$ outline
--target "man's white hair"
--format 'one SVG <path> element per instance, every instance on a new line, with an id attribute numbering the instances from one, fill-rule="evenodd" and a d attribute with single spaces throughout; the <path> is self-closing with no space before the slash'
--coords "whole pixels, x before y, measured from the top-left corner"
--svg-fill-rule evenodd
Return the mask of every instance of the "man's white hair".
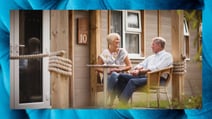
<path id="1" fill-rule="evenodd" d="M 162 37 L 155 37 L 151 40 L 153 40 L 153 42 L 155 42 L 161 45 L 162 48 L 165 48 L 166 40 Z"/>

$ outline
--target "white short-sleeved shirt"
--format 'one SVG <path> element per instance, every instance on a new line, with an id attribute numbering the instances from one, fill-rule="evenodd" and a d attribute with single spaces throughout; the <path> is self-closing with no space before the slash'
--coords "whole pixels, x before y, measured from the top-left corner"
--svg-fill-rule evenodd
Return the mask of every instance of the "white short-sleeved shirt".
<path id="1" fill-rule="evenodd" d="M 124 61 L 128 54 L 126 50 L 122 48 L 119 48 L 119 50 L 117 54 L 112 53 L 107 49 L 103 50 L 103 51 L 100 55 L 101 59 L 102 57 L 103 62 L 107 64 L 111 64 L 124 65 L 125 64 Z"/>
<path id="2" fill-rule="evenodd" d="M 173 59 L 172 55 L 164 50 L 161 51 L 155 54 L 149 56 L 142 62 L 135 66 L 138 67 L 143 67 L 144 69 L 148 69 L 152 71 L 167 67 L 168 66 L 172 65 L 173 61 Z"/>

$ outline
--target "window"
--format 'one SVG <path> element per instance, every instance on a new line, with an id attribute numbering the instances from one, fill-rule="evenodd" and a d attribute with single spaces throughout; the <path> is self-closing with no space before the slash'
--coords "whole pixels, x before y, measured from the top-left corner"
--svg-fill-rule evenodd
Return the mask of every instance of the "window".
<path id="1" fill-rule="evenodd" d="M 141 32 L 141 25 L 140 18 L 141 14 L 140 16 L 140 11 L 126 11 L 126 27 L 127 31 L 130 31 Z"/>
<path id="2" fill-rule="evenodd" d="M 189 37 L 188 36 L 184 36 L 184 41 L 183 45 L 184 43 L 183 49 L 184 55 L 187 60 L 189 60 L 189 43 L 190 45 Z"/>
<path id="3" fill-rule="evenodd" d="M 190 43 L 189 36 L 189 31 L 187 21 L 184 17 L 183 21 L 184 35 L 183 49 L 183 53 L 187 61 L 188 59 L 189 61 L 190 56 L 189 58 L 190 53 L 189 48 Z"/>
<path id="4" fill-rule="evenodd" d="M 189 36 L 189 31 L 187 22 L 186 18 L 183 19 L 184 29 L 184 34 L 185 36 Z"/>
<path id="5" fill-rule="evenodd" d="M 26 108 L 50 108 L 50 75 L 48 71 L 48 58 L 38 58 L 36 59 L 27 59 L 11 60 L 11 66 L 10 70 L 11 74 L 11 108 L 19 109 Z M 11 51 L 11 55 L 28 55 L 33 54 L 44 53 L 49 52 L 50 38 L 49 11 L 41 11 L 38 10 L 34 11 L 11 11 L 11 35 L 10 39 Z M 45 38 L 45 43 L 44 41 Z"/>
<path id="6" fill-rule="evenodd" d="M 127 50 L 131 59 L 140 59 L 143 55 L 141 51 L 142 47 L 141 49 L 142 44 L 141 39 L 142 35 L 141 37 L 141 11 L 124 10 L 122 11 L 111 11 L 111 17 L 110 32 L 114 32 L 119 33 L 122 39 L 121 40 L 121 46 Z"/>
<path id="7" fill-rule="evenodd" d="M 139 45 L 137 44 L 140 44 L 139 39 L 140 35 L 139 34 L 127 33 L 125 35 L 125 47 L 127 51 L 131 54 L 139 54 Z"/>
<path id="8" fill-rule="evenodd" d="M 112 11 L 111 14 L 111 21 L 110 32 L 114 32 L 119 34 L 122 38 L 123 39 L 122 35 L 123 33 L 122 21 L 123 17 L 122 19 L 123 15 L 124 14 L 120 11 Z M 123 48 L 123 43 L 121 39 L 121 45 Z"/>

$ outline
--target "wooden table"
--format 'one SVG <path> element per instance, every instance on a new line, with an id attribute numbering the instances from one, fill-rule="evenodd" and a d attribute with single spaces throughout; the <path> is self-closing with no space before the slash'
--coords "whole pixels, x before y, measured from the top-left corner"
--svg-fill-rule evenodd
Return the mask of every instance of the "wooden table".
<path id="1" fill-rule="evenodd" d="M 103 68 L 103 73 L 104 87 L 103 85 L 104 89 L 103 91 L 104 95 L 104 107 L 108 106 L 107 105 L 107 86 L 108 72 L 109 67 L 110 68 L 114 68 L 123 67 L 124 65 L 109 64 L 102 64 L 104 65 L 96 64 L 89 64 L 86 66 L 96 68 Z"/>

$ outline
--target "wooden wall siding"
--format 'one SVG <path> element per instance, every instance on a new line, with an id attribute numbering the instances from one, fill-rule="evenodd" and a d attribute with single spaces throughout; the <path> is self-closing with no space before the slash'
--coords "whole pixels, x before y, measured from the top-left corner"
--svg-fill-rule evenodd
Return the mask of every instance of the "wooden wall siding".
<path id="1" fill-rule="evenodd" d="M 144 32 L 145 48 L 145 57 L 151 55 L 152 53 L 151 45 L 152 41 L 152 38 L 156 36 L 157 36 L 158 31 L 156 30 L 158 29 L 157 26 L 158 26 L 157 23 L 157 12 L 155 9 L 154 11 L 150 10 L 145 10 L 144 13 L 144 18 L 145 24 L 144 22 L 145 26 L 144 29 L 143 33 Z"/>
<path id="2" fill-rule="evenodd" d="M 171 16 L 170 18 L 171 13 L 169 9 L 169 11 L 165 10 L 160 10 L 160 32 L 159 36 L 161 36 L 165 38 L 167 42 L 166 45 L 166 49 L 165 47 L 166 51 L 167 51 L 171 53 L 172 51 L 171 34 L 172 36 L 171 31 Z"/>
<path id="3" fill-rule="evenodd" d="M 77 44 L 77 32 L 75 32 L 74 37 L 73 51 L 74 61 L 74 69 L 73 86 L 74 84 L 73 91 L 73 107 L 84 107 L 90 104 L 90 99 L 89 101 L 90 95 L 90 83 L 88 79 L 89 79 L 89 70 L 87 66 L 86 68 L 86 64 L 89 64 L 89 47 L 90 41 L 88 38 L 88 44 L 86 45 L 81 45 Z M 89 19 L 89 11 L 74 11 L 74 30 L 77 31 L 77 19 L 80 18 L 87 18 L 88 21 Z"/>
<path id="4" fill-rule="evenodd" d="M 187 72 L 185 73 L 184 88 L 184 94 L 187 96 L 201 96 L 202 94 L 202 65 L 201 67 L 202 63 L 203 62 L 197 62 L 193 60 L 191 60 L 186 62 L 186 70 Z"/>
<path id="5" fill-rule="evenodd" d="M 190 50 L 190 54 L 189 58 L 190 56 L 190 60 L 194 61 L 195 60 L 194 57 L 198 51 L 197 48 L 196 44 L 195 46 L 194 44 L 196 37 L 196 36 L 198 33 L 197 29 L 192 29 L 190 24 L 189 33 L 190 33 L 189 38 L 189 43 L 190 41 L 189 45 L 190 49 L 189 52 Z"/>
<path id="6" fill-rule="evenodd" d="M 68 24 L 69 26 L 68 17 L 69 19 L 68 11 L 59 11 L 53 10 L 50 15 L 51 17 L 50 21 L 51 27 L 51 41 L 50 45 L 51 47 L 50 49 L 51 51 L 64 50 L 66 51 L 65 57 L 68 57 L 69 51 L 69 46 L 68 48 L 69 40 L 69 33 Z M 51 81 L 51 102 L 52 108 L 68 108 L 69 106 L 69 78 L 61 76 L 55 73 L 51 73 L 51 77 L 50 75 Z"/>
<path id="7" fill-rule="evenodd" d="M 107 42 L 106 38 L 108 34 L 108 30 L 109 28 L 108 25 L 109 27 L 108 20 L 109 20 L 108 17 L 108 12 L 110 11 L 106 10 L 108 11 L 104 10 L 101 10 L 101 24 L 102 22 L 101 27 L 101 36 L 102 44 L 101 51 L 102 51 L 107 48 Z"/>
<path id="8" fill-rule="evenodd" d="M 190 50 L 189 48 L 190 54 L 190 60 L 187 60 L 186 63 L 186 68 L 187 72 L 185 74 L 185 83 L 184 88 L 185 94 L 191 96 L 191 95 L 195 96 L 193 95 L 198 95 L 198 96 L 202 94 L 202 62 L 196 62 L 194 56 L 195 58 L 195 56 L 197 52 L 197 47 L 193 46 L 195 45 L 193 44 L 196 37 L 197 36 L 192 34 L 197 34 L 197 30 L 193 29 L 190 29 L 189 32 L 190 34 L 189 38 L 190 42 L 189 46 Z M 189 92 L 189 89 L 192 88 L 192 92 Z"/>

